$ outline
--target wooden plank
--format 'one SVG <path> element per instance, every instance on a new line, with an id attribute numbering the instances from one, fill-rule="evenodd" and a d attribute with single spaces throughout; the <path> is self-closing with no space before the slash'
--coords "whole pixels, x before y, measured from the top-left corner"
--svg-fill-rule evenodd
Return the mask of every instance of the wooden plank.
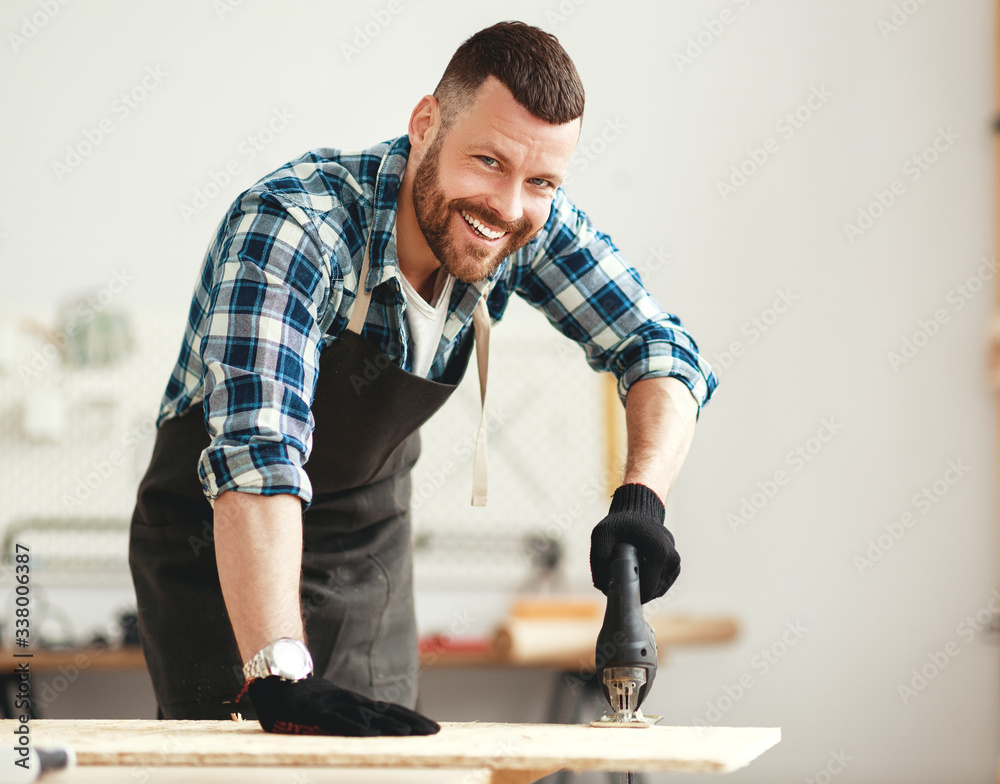
<path id="1" fill-rule="evenodd" d="M 529 771 L 515 770 L 495 770 L 491 772 L 488 780 L 489 784 L 532 784 L 549 775 L 558 771 L 558 768 L 554 769 L 534 770 Z"/>
<path id="2" fill-rule="evenodd" d="M 1000 204 L 1000 1 L 994 4 L 994 107 L 993 148 L 995 185 L 993 206 L 996 242 L 994 249 L 994 260 L 1000 249 L 1000 220 L 996 219 Z M 1000 275 L 995 285 L 995 305 L 991 330 L 989 336 L 989 381 L 996 398 L 996 413 L 994 426 L 1000 444 Z M 997 761 L 996 783 L 1000 784 L 1000 759 Z M 998 539 L 997 562 L 1000 566 L 1000 539 Z M 995 485 L 1000 492 L 1000 481 Z"/>
<path id="3" fill-rule="evenodd" d="M 146 663 L 141 649 L 136 647 L 119 648 L 101 647 L 88 648 L 31 650 L 30 668 L 32 672 L 54 672 L 64 668 L 75 668 L 79 671 L 113 671 L 146 670 Z M 14 658 L 15 651 L 5 648 L 0 654 L 3 661 L 15 662 L 27 660 Z M 15 652 L 24 654 L 24 650 Z"/>
<path id="4" fill-rule="evenodd" d="M 271 766 L 394 768 L 488 769 L 492 771 L 523 771 L 540 776 L 555 770 L 728 772 L 743 767 L 780 740 L 780 728 L 660 727 L 641 729 L 603 729 L 580 725 L 468 723 L 443 723 L 441 732 L 434 736 L 361 738 L 264 734 L 257 722 L 86 720 L 37 720 L 30 723 L 33 745 L 64 744 L 75 749 L 79 766 L 137 766 L 141 767 L 204 766 L 252 768 Z M 0 731 L 12 733 L 17 723 L 10 720 L 0 722 Z"/>
<path id="5" fill-rule="evenodd" d="M 603 384 L 603 406 L 605 433 L 605 468 L 607 504 L 614 494 L 624 474 L 626 458 L 626 435 L 624 409 L 618 394 L 618 382 L 613 373 L 601 373 Z"/>
<path id="6" fill-rule="evenodd" d="M 496 784 L 490 780 L 494 772 L 486 770 L 403 769 L 291 767 L 203 767 L 177 766 L 154 768 L 142 766 L 84 766 L 65 771 L 48 773 L 40 780 L 41 784 L 344 784 L 348 782 L 352 784 Z"/>

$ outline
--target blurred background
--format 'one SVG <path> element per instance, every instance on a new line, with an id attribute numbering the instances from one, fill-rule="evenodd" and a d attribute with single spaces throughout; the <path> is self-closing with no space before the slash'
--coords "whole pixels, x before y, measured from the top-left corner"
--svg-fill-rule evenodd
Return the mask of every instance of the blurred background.
<path id="1" fill-rule="evenodd" d="M 517 18 L 554 32 L 574 59 L 587 89 L 587 108 L 566 191 L 630 258 L 657 299 L 688 326 L 721 379 L 667 510 L 684 564 L 680 581 L 651 612 L 723 629 L 666 648 L 646 710 L 675 725 L 781 726 L 783 740 L 731 781 L 981 782 L 994 780 L 998 757 L 996 433 L 988 359 L 996 289 L 993 161 L 995 7 L 987 0 L 719 1 L 668 3 L 578 0 L 490 3 L 426 0 L 83 2 L 7 0 L 0 13 L 3 123 L 0 204 L 0 466 L 4 547 L 31 545 L 34 644 L 85 652 L 36 678 L 36 708 L 48 718 L 153 718 L 156 706 L 145 671 L 115 654 L 134 639 L 134 598 L 126 565 L 127 521 L 151 448 L 158 403 L 176 355 L 197 270 L 218 220 L 242 189 L 312 147 L 361 148 L 403 134 L 413 105 L 433 88 L 456 46 L 473 32 L 502 19 Z M 600 598 L 589 582 L 589 530 L 604 516 L 620 455 L 621 420 L 609 414 L 607 387 L 572 346 L 528 307 L 516 302 L 495 331 L 489 405 L 491 502 L 485 510 L 468 507 L 479 390 L 471 379 L 427 427 L 414 485 L 418 614 L 426 651 L 420 708 L 440 720 L 544 721 L 551 716 L 565 666 L 494 666 L 473 660 L 526 596 Z M 4 645 L 11 644 L 15 585 L 7 565 L 0 595 Z M 698 774 L 648 779 L 700 781 Z"/>

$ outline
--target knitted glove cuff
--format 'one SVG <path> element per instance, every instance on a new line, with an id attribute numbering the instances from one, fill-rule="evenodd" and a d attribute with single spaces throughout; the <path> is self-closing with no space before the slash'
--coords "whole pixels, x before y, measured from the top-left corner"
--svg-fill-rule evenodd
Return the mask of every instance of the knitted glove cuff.
<path id="1" fill-rule="evenodd" d="M 654 517 L 662 524 L 665 519 L 665 506 L 656 493 L 646 485 L 635 483 L 620 486 L 614 493 L 608 514 L 625 511 L 630 511 L 645 515 L 650 515 Z"/>

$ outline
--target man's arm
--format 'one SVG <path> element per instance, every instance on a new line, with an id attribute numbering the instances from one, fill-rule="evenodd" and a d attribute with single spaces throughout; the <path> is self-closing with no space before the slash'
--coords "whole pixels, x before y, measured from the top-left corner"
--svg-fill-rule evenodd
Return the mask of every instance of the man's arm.
<path id="1" fill-rule="evenodd" d="M 654 377 L 634 382 L 628 389 L 626 400 L 626 422 L 628 441 L 628 453 L 623 485 L 614 493 L 608 515 L 593 530 L 591 536 L 591 565 L 595 588 L 606 591 L 609 578 L 609 568 L 615 545 L 621 542 L 632 544 L 638 550 L 641 601 L 645 603 L 664 594 L 675 581 L 680 571 L 680 562 L 671 533 L 664 527 L 665 501 L 684 461 L 692 441 L 698 406 L 688 387 L 676 377 Z"/>
<path id="2" fill-rule="evenodd" d="M 303 626 L 299 601 L 302 541 L 302 511 L 299 497 L 289 494 L 266 496 L 228 490 L 216 499 L 214 510 L 216 552 L 221 588 L 244 663 L 266 646 L 282 636 L 303 641 Z M 269 732 L 358 736 L 385 735 L 423 735 L 437 733 L 439 725 L 416 712 L 392 703 L 376 702 L 317 677 L 293 681 L 270 676 L 249 681 L 246 688 L 263 729 Z"/>
<path id="3" fill-rule="evenodd" d="M 628 390 L 626 401 L 627 458 L 623 484 L 642 484 L 651 488 L 664 503 L 686 457 L 693 438 L 698 406 L 688 387 L 676 377 L 658 377 L 636 381 Z"/>
<path id="4" fill-rule="evenodd" d="M 214 505 L 214 531 L 219 578 L 225 602 L 243 662 L 249 661 L 259 651 L 281 636 L 304 641 L 300 604 L 300 584 L 302 541 L 302 503 L 296 495 L 284 494 L 266 496 L 228 490 L 218 497 Z"/>

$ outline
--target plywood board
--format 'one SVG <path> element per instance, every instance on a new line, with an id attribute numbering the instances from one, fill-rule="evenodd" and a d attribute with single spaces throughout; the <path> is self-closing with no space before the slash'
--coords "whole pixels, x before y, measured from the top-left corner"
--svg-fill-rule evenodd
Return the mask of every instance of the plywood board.
<path id="1" fill-rule="evenodd" d="M 155 769 L 141 766 L 86 766 L 64 771 L 46 773 L 40 784 L 344 784 L 348 782 L 352 784 L 504 784 L 492 778 L 494 772 L 486 770 L 399 769 L 386 769 L 275 767 L 204 767 L 174 766 Z M 520 782 L 537 781 L 538 777 Z"/>
<path id="2" fill-rule="evenodd" d="M 603 729 L 580 725 L 472 723 L 443 723 L 440 734 L 423 737 L 356 738 L 276 735 L 264 733 L 256 722 L 97 720 L 35 720 L 30 725 L 34 745 L 61 744 L 73 746 L 80 766 L 202 766 L 239 767 L 282 766 L 323 767 L 487 769 L 494 771 L 530 771 L 535 778 L 555 770 L 728 772 L 743 767 L 780 740 L 779 728 L 657 727 L 642 729 Z M 14 721 L 0 721 L 0 731 L 13 732 Z M 533 781 L 531 777 L 520 776 L 520 781 Z"/>

